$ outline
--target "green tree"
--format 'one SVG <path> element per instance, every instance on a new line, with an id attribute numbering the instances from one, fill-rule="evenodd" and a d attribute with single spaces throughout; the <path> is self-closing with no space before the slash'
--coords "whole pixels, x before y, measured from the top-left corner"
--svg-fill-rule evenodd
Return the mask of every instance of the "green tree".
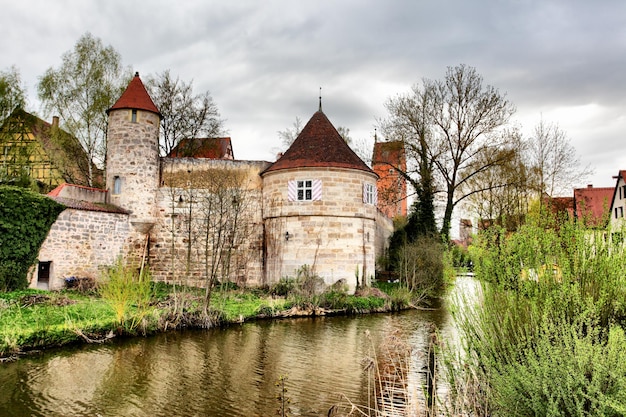
<path id="1" fill-rule="evenodd" d="M 171 152 L 181 140 L 204 137 L 208 138 L 220 136 L 223 132 L 223 121 L 216 105 L 208 91 L 197 95 L 193 94 L 193 82 L 185 83 L 176 76 L 175 80 L 167 70 L 162 73 L 148 79 L 146 86 L 155 104 L 163 117 L 160 132 L 160 153 L 165 156 Z"/>
<path id="2" fill-rule="evenodd" d="M 14 65 L 12 67 L 4 71 L 0 71 L 0 126 L 4 121 L 13 111 L 17 107 L 24 107 L 26 103 L 26 96 L 24 87 L 22 84 L 19 71 Z"/>
<path id="3" fill-rule="evenodd" d="M 90 161 L 87 174 L 89 185 L 94 185 L 96 165 L 105 165 L 107 118 L 106 111 L 121 95 L 132 76 L 132 70 L 123 67 L 120 54 L 111 46 L 104 46 L 101 40 L 86 32 L 75 44 L 74 49 L 63 54 L 61 64 L 57 69 L 49 68 L 41 78 L 38 87 L 38 95 L 48 115 L 54 113 L 61 117 L 63 129 L 78 139 L 85 150 Z"/>

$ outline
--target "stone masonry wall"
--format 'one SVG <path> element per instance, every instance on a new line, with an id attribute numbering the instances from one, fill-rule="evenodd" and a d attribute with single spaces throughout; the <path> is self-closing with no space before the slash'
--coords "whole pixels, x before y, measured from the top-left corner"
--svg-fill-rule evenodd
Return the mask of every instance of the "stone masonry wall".
<path id="1" fill-rule="evenodd" d="M 227 234 L 221 238 L 233 239 L 234 246 L 228 261 L 221 259 L 230 267 L 226 276 L 218 270 L 219 278 L 243 285 L 260 285 L 265 283 L 263 279 L 263 229 L 261 213 L 262 194 L 260 172 L 270 164 L 260 161 L 240 161 L 185 158 L 162 158 L 161 183 L 158 193 L 157 220 L 150 237 L 150 266 L 154 279 L 169 282 L 185 283 L 189 285 L 204 286 L 211 268 L 217 261 L 213 244 L 219 237 L 212 233 L 217 231 L 208 227 L 211 233 L 207 236 L 207 226 L 219 216 L 216 195 L 221 197 L 229 219 L 223 230 Z M 236 227 L 230 227 L 231 221 L 237 221 Z"/>
<path id="2" fill-rule="evenodd" d="M 124 248 L 129 232 L 128 215 L 72 209 L 66 209 L 59 216 L 53 225 L 40 250 L 38 259 L 40 262 L 51 261 L 51 265 L 49 285 L 49 289 L 61 289 L 64 285 L 64 279 L 70 276 L 100 278 L 102 267 L 108 265 L 113 265 L 119 256 L 125 252 Z M 30 286 L 37 287 L 36 273 Z"/>
<path id="3" fill-rule="evenodd" d="M 109 124 L 108 133 L 106 183 L 110 203 L 128 210 L 131 216 L 131 220 L 146 222 L 152 221 L 155 215 L 156 201 L 156 192 L 159 180 L 159 165 L 158 132 L 160 120 L 158 115 L 147 111 L 137 111 L 136 122 L 132 122 L 132 110 L 126 109 L 112 110 L 109 115 Z M 121 192 L 115 193 L 115 177 L 119 177 L 121 184 Z"/>
<path id="4" fill-rule="evenodd" d="M 269 281 L 274 282 L 283 277 L 295 277 L 298 271 L 304 264 L 309 266 L 330 285 L 340 279 L 345 279 L 352 291 L 356 288 L 358 274 L 359 283 L 374 276 L 376 252 L 375 246 L 376 232 L 376 206 L 363 202 L 363 183 L 376 184 L 376 175 L 364 171 L 333 168 L 306 168 L 302 169 L 274 171 L 264 175 L 264 207 L 263 212 L 266 230 L 266 274 Z M 289 201 L 287 192 L 289 180 L 322 180 L 322 198 L 318 201 Z"/>

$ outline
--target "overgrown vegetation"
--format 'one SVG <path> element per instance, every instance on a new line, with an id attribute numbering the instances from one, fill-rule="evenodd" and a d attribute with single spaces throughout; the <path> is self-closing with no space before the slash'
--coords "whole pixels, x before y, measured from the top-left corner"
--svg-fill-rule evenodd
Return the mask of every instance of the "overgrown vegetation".
<path id="1" fill-rule="evenodd" d="M 40 248 L 50 228 L 60 213 L 64 210 L 64 206 L 47 197 L 26 189 L 8 186 L 0 186 L 0 292 L 19 290 L 27 287 L 27 274 L 30 267 L 35 263 Z"/>
<path id="2" fill-rule="evenodd" d="M 120 261 L 106 272 L 95 290 L 90 286 L 72 284 L 73 288 L 55 292 L 28 290 L 0 293 L 0 356 L 10 356 L 24 351 L 82 341 L 91 343 L 104 341 L 115 336 L 145 334 L 182 328 L 204 328 L 265 317 L 284 317 L 333 314 L 357 314 L 371 312 L 399 310 L 409 308 L 417 302 L 405 288 L 398 284 L 387 284 L 361 291 L 354 295 L 348 294 L 345 283 L 340 282 L 328 287 L 321 285 L 318 277 L 309 268 L 303 267 L 298 277 L 293 279 L 283 279 L 270 288 L 243 289 L 230 282 L 215 286 L 209 316 L 204 313 L 204 289 L 170 284 L 149 282 L 149 274 Z"/>
<path id="3" fill-rule="evenodd" d="M 528 221 L 516 233 L 510 234 L 499 228 L 494 228 L 478 236 L 473 247 L 476 276 L 484 282 L 480 300 L 464 300 L 473 307 L 456 317 L 462 332 L 464 354 L 447 360 L 452 394 L 449 406 L 450 410 L 471 410 L 472 415 L 507 416 L 620 416 L 626 414 L 626 337 L 623 332 L 626 321 L 626 250 L 621 242 L 614 244 L 610 236 L 600 231 L 588 230 L 573 222 L 561 222 L 546 213 L 530 215 Z"/>

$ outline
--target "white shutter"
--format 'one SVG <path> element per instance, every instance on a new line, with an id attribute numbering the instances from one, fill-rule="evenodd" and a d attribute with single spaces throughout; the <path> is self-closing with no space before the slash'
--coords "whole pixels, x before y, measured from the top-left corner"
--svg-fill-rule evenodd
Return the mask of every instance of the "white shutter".
<path id="1" fill-rule="evenodd" d="M 318 179 L 312 181 L 312 199 L 313 201 L 322 200 L 322 181 Z"/>
<path id="2" fill-rule="evenodd" d="M 288 201 L 297 201 L 297 181 L 295 180 L 292 180 L 288 181 Z"/>

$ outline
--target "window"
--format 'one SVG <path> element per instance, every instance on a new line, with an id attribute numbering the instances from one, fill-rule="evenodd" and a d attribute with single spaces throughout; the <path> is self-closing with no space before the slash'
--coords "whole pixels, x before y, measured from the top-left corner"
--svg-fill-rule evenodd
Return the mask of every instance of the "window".
<path id="1" fill-rule="evenodd" d="M 288 182 L 288 201 L 312 201 L 321 200 L 322 196 L 322 180 L 294 180 Z"/>
<path id="2" fill-rule="evenodd" d="M 377 189 L 375 185 L 371 183 L 364 183 L 363 186 L 363 201 L 365 204 L 376 205 L 377 203 Z"/>
<path id="3" fill-rule="evenodd" d="M 616 219 L 619 218 L 623 217 L 623 207 L 615 207 L 615 212 L 614 214 Z"/>
<path id="4" fill-rule="evenodd" d="M 131 121 L 132 123 L 136 123 L 137 121 L 137 111 L 138 110 L 134 109 L 132 111 L 131 117 Z"/>
<path id="5" fill-rule="evenodd" d="M 113 194 L 121 194 L 121 179 L 119 176 L 115 176 L 114 179 L 113 190 Z"/>
<path id="6" fill-rule="evenodd" d="M 623 185 L 622 187 L 621 198 L 626 198 L 626 185 Z"/>
<path id="7" fill-rule="evenodd" d="M 297 181 L 297 200 L 300 201 L 308 201 L 312 200 L 312 182 L 311 180 L 308 180 L 304 181 Z"/>

